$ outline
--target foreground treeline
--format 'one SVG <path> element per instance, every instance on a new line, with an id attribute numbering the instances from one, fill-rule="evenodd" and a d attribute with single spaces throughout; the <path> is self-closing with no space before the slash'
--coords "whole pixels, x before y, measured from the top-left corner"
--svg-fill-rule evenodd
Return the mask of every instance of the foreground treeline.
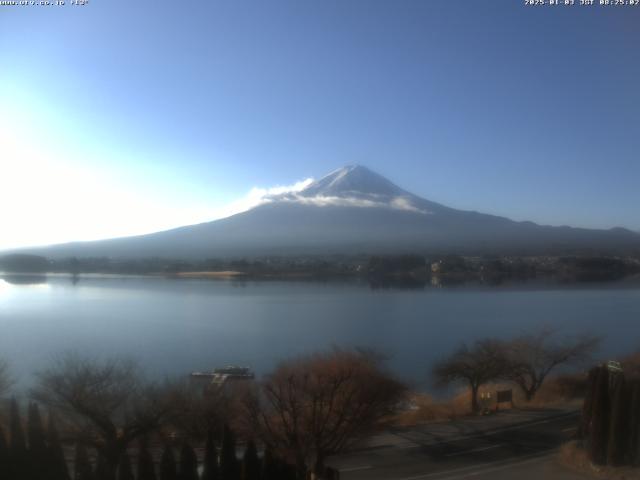
<path id="1" fill-rule="evenodd" d="M 221 446 L 218 450 L 212 431 L 208 433 L 200 459 L 196 451 L 186 439 L 165 444 L 160 448 L 150 446 L 147 438 L 141 438 L 137 443 L 137 448 L 127 448 L 120 453 L 116 464 L 110 462 L 102 448 L 87 447 L 86 441 L 78 440 L 74 445 L 73 458 L 67 460 L 52 414 L 45 429 L 36 403 L 29 403 L 25 434 L 17 402 L 13 400 L 10 409 L 10 432 L 8 440 L 0 429 L 0 478 L 6 480 L 219 480 L 296 480 L 296 472 L 293 466 L 275 456 L 268 447 L 260 457 L 254 440 L 247 441 L 242 458 L 238 459 L 235 435 L 226 425 L 223 431 Z M 326 478 L 338 478 L 329 468 Z"/>
<path id="2" fill-rule="evenodd" d="M 48 425 L 45 431 L 38 406 L 33 403 L 29 404 L 26 434 L 23 425 L 17 401 L 13 400 L 10 405 L 9 422 L 9 435 L 6 439 L 3 429 L 0 427 L 0 478 L 10 480 L 49 480 L 68 480 L 69 476 L 63 450 L 53 416 L 49 416 Z"/>
<path id="3" fill-rule="evenodd" d="M 640 465 L 640 377 L 633 372 L 626 375 L 615 366 L 612 370 L 611 366 L 604 365 L 592 369 L 589 373 L 588 388 L 583 407 L 580 429 L 580 442 L 593 464 L 614 466 L 633 465 Z"/>
<path id="4" fill-rule="evenodd" d="M 71 474 L 74 479 L 117 480 L 154 478 L 187 480 L 204 478 L 228 480 L 307 479 L 312 474 L 317 478 L 335 478 L 335 473 L 325 465 L 326 458 L 344 451 L 383 425 L 405 399 L 406 387 L 383 368 L 381 357 L 370 351 L 333 349 L 329 351 L 285 361 L 261 382 L 234 382 L 222 388 L 182 381 L 146 382 L 133 363 L 123 360 L 94 360 L 66 354 L 37 374 L 35 384 L 29 393 L 29 407 L 26 415 L 22 415 L 15 400 L 6 413 L 0 412 L 0 427 L 7 432 L 0 441 L 0 468 L 8 469 L 2 479 L 16 480 L 65 479 Z M 49 428 L 43 428 L 36 402 L 50 412 Z M 0 367 L 0 387 L 8 388 L 6 370 Z M 236 438 L 245 451 L 244 457 L 236 456 Z M 59 471 L 59 477 L 50 476 L 52 471 Z"/>
<path id="5" fill-rule="evenodd" d="M 384 358 L 372 350 L 336 349 L 286 360 L 262 380 L 229 382 L 223 388 L 184 380 L 147 381 L 133 362 L 122 359 L 100 360 L 64 354 L 38 373 L 21 409 L 15 400 L 6 411 L 0 406 L 0 466 L 12 475 L 0 477 L 12 480 L 41 480 L 42 466 L 53 480 L 60 478 L 107 480 L 158 478 L 162 480 L 212 478 L 225 480 L 282 479 L 335 478 L 335 473 L 325 465 L 328 457 L 344 452 L 391 421 L 407 406 L 408 389 L 384 368 Z M 482 386 L 497 379 L 508 381 L 519 387 L 527 401 L 533 399 L 553 370 L 562 366 L 587 362 L 599 342 L 597 337 L 558 338 L 552 330 L 544 330 L 510 339 L 484 339 L 461 347 L 434 367 L 434 376 L 442 383 L 459 382 L 469 387 L 472 413 L 480 412 L 479 392 Z M 609 399 L 604 407 L 604 394 L 589 390 L 594 406 L 585 411 L 594 412 L 587 429 L 590 446 L 606 444 L 607 452 L 614 447 L 611 438 L 619 438 L 612 433 L 601 441 L 601 415 L 618 426 L 625 416 L 613 406 L 637 404 L 637 391 L 618 379 L 607 392 Z M 0 362 L 0 396 L 12 394 L 7 365 Z M 48 427 L 44 429 L 37 404 L 46 409 Z M 245 455 L 236 455 L 236 438 L 239 449 Z M 624 438 L 637 440 L 637 432 Z"/>

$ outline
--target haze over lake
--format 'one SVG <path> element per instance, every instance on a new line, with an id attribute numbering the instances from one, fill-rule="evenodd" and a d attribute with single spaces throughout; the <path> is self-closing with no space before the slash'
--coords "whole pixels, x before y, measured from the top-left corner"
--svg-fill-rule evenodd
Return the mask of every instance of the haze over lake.
<path id="1" fill-rule="evenodd" d="M 46 365 L 54 354 L 70 350 L 93 355 L 127 355 L 137 360 L 151 376 L 179 375 L 229 364 L 248 365 L 259 375 L 269 372 L 280 359 L 329 347 L 333 345 L 374 347 L 390 355 L 389 367 L 420 388 L 429 388 L 428 372 L 433 361 L 449 353 L 462 342 L 488 336 L 508 337 L 547 325 L 558 329 L 561 335 L 593 333 L 606 335 L 599 354 L 603 359 L 633 351 L 637 348 L 640 313 L 640 289 L 627 283 L 581 284 L 565 287 L 525 284 L 516 286 L 433 288 L 414 290 L 374 290 L 364 283 L 337 283 L 266 281 L 261 282 L 184 280 L 150 277 L 81 277 L 75 285 L 68 276 L 49 276 L 44 283 L 27 285 L 0 281 L 0 350 L 11 363 L 13 373 L 24 387 L 33 371 Z"/>

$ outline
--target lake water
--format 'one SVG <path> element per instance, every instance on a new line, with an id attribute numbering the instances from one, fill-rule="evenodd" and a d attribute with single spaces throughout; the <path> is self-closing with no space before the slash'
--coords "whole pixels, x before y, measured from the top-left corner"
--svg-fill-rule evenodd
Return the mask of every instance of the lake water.
<path id="1" fill-rule="evenodd" d="M 434 361 L 449 353 L 464 341 L 487 336 L 509 337 L 545 325 L 555 326 L 565 336 L 588 332 L 606 335 L 599 355 L 603 358 L 640 349 L 640 289 L 626 284 L 579 285 L 563 288 L 529 284 L 512 287 L 427 288 L 418 290 L 374 290 L 365 284 L 263 281 L 255 282 L 192 280 L 133 277 L 97 277 L 82 277 L 75 283 L 68 277 L 48 277 L 45 283 L 29 285 L 0 281 L 0 356 L 9 360 L 14 374 L 23 386 L 29 383 L 33 371 L 46 366 L 54 354 L 70 350 L 93 355 L 127 355 L 137 359 L 150 376 L 185 375 L 192 371 L 232 364 L 251 366 L 258 375 L 269 372 L 281 359 L 338 345 L 375 347 L 390 355 L 389 367 L 421 389 L 429 386 L 429 369 Z"/>

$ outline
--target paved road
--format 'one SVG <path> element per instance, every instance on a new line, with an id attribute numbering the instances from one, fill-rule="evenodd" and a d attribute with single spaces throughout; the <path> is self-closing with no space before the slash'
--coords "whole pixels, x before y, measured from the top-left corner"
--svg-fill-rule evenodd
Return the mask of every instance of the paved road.
<path id="1" fill-rule="evenodd" d="M 538 479 L 576 480 L 584 477 L 566 470 L 556 465 L 552 458 L 556 449 L 574 434 L 578 416 L 575 411 L 510 411 L 487 417 L 481 417 L 393 431 L 372 439 L 357 452 L 332 458 L 328 463 L 341 470 L 341 480 L 455 480 L 467 478 L 496 480 L 517 478 L 519 480 Z"/>

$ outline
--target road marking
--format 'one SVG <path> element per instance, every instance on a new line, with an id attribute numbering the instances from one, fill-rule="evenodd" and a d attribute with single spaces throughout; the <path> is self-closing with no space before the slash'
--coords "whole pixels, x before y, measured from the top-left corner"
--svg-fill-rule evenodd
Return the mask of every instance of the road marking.
<path id="1" fill-rule="evenodd" d="M 509 462 L 501 461 L 497 461 L 449 470 L 402 478 L 397 480 L 418 480 L 430 478 L 437 476 L 443 476 L 442 480 L 454 480 L 468 476 L 475 476 L 493 471 L 496 471 L 515 466 L 523 465 L 537 461 L 549 456 L 556 449 L 548 449 L 537 453 L 519 457 L 523 460 Z M 445 476 L 447 475 L 456 474 L 467 471 L 477 469 L 474 471 L 455 476 Z"/>
<path id="2" fill-rule="evenodd" d="M 463 455 L 469 453 L 479 452 L 488 450 L 501 447 L 502 445 L 500 444 L 496 444 L 498 445 L 493 445 L 486 447 L 479 448 L 468 450 L 457 452 L 451 453 L 444 456 L 448 456 L 447 457 Z"/>
<path id="3" fill-rule="evenodd" d="M 373 467 L 370 465 L 364 465 L 362 466 L 355 466 L 353 467 L 339 468 L 340 473 L 341 472 L 350 472 L 362 470 L 370 469 Z"/>

